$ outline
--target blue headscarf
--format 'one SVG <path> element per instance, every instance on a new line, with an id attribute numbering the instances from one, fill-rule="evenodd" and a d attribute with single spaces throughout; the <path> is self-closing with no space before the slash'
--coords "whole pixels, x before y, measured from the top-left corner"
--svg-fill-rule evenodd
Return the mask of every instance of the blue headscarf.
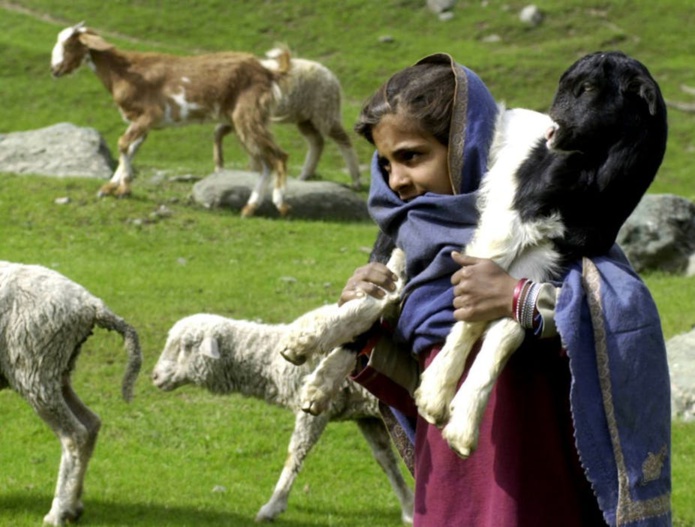
<path id="1" fill-rule="evenodd" d="M 406 343 L 416 354 L 445 340 L 453 324 L 453 289 L 449 279 L 458 268 L 450 256 L 453 250 L 461 250 L 470 240 L 478 221 L 478 212 L 476 206 L 477 190 L 487 167 L 488 152 L 492 139 L 499 108 L 485 85 L 474 72 L 458 64 L 447 54 L 434 54 L 423 59 L 417 63 L 442 63 L 450 66 L 456 82 L 449 142 L 449 173 L 455 196 L 427 193 L 405 203 L 388 187 L 388 177 L 379 167 L 375 153 L 371 168 L 372 178 L 368 205 L 371 215 L 382 231 L 393 239 L 398 247 L 404 250 L 407 256 L 408 282 L 404 292 L 404 301 L 396 330 L 396 339 Z"/>

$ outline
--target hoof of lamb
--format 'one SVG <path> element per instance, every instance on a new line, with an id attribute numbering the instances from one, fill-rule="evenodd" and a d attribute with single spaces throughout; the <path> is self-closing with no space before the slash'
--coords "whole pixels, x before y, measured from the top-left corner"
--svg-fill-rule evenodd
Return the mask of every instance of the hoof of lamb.
<path id="1" fill-rule="evenodd" d="M 352 351 L 338 347 L 321 360 L 319 364 L 313 372 L 305 378 L 300 394 L 300 404 L 303 411 L 316 416 L 327 410 L 331 402 L 344 384 L 348 376 L 355 366 L 355 355 Z"/>
<path id="2" fill-rule="evenodd" d="M 67 508 L 63 507 L 59 500 L 56 498 L 53 502 L 51 509 L 48 514 L 44 515 L 43 522 L 44 525 L 50 525 L 56 527 L 64 526 L 76 522 L 82 516 L 83 510 L 83 506 L 80 502 L 74 508 Z"/>
<path id="3" fill-rule="evenodd" d="M 314 355 L 319 344 L 319 337 L 314 333 L 299 328 L 296 330 L 291 330 L 285 335 L 280 344 L 280 353 L 284 359 L 295 365 L 301 365 L 305 363 L 309 357 Z"/>
<path id="4" fill-rule="evenodd" d="M 319 387 L 311 385 L 313 386 L 305 386 L 302 391 L 300 404 L 303 411 L 312 415 L 317 416 L 327 410 L 333 395 L 324 393 Z"/>
<path id="5" fill-rule="evenodd" d="M 453 413 L 451 419 L 442 431 L 442 436 L 448 444 L 451 449 L 462 459 L 467 459 L 477 447 L 478 437 L 478 432 L 476 427 L 472 426 L 463 419 L 458 419 Z"/>
<path id="6" fill-rule="evenodd" d="M 430 423 L 440 428 L 448 422 L 450 417 L 449 408 L 455 393 L 457 383 L 457 379 L 447 379 L 437 366 L 438 362 L 436 358 L 429 367 L 422 373 L 420 383 L 414 394 L 416 405 L 421 416 Z M 452 382 L 445 382 L 448 380 Z"/>

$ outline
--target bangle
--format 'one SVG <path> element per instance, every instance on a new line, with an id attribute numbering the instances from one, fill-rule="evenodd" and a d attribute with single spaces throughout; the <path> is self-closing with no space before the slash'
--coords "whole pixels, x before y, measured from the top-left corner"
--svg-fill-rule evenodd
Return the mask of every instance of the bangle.
<path id="1" fill-rule="evenodd" d="M 534 325 L 534 316 L 536 312 L 536 304 L 541 288 L 541 283 L 533 283 L 530 288 L 524 300 L 524 304 L 522 307 L 522 317 L 520 324 L 527 329 L 532 329 Z"/>
<path id="2" fill-rule="evenodd" d="M 521 278 L 517 283 L 514 289 L 513 295 L 512 306 L 512 312 L 514 316 L 516 321 L 519 322 L 520 318 L 520 311 L 519 313 L 520 305 L 520 298 L 526 286 L 530 281 L 526 278 Z"/>

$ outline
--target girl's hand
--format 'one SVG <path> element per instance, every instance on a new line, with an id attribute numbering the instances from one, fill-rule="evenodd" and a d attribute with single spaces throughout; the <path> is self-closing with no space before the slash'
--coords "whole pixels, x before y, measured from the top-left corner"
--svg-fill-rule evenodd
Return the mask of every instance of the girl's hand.
<path id="1" fill-rule="evenodd" d="M 391 292 L 395 290 L 396 286 L 397 276 L 389 270 L 387 266 L 383 264 L 373 262 L 356 269 L 353 275 L 347 282 L 341 294 L 338 304 L 341 305 L 353 299 L 362 297 L 366 294 L 376 298 L 383 298 L 387 292 Z"/>
<path id="2" fill-rule="evenodd" d="M 512 308 L 512 301 L 515 287 L 518 281 L 509 274 L 492 260 L 472 257 L 454 251 L 451 258 L 462 267 L 452 275 L 451 282 L 454 286 L 454 317 L 457 321 L 476 322 L 483 322 L 490 321 L 505 317 L 513 317 Z"/>

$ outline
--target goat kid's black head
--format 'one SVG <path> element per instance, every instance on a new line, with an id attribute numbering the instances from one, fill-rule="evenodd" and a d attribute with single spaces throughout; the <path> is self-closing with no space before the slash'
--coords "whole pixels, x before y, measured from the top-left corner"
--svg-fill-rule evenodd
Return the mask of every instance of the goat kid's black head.
<path id="1" fill-rule="evenodd" d="M 558 151 L 603 152 L 619 141 L 636 141 L 635 134 L 641 134 L 653 129 L 658 129 L 658 135 L 665 135 L 666 125 L 666 107 L 658 85 L 644 65 L 621 52 L 596 52 L 581 58 L 562 74 L 549 114 L 557 126 L 549 143 L 550 147 Z"/>

